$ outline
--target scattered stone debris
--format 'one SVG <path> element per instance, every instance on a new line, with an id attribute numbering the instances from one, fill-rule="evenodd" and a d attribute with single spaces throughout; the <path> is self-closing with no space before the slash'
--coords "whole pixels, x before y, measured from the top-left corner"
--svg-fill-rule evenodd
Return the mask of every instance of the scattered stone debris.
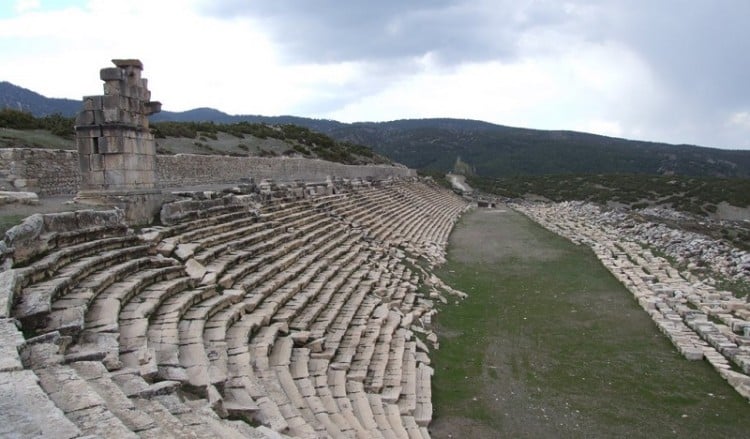
<path id="1" fill-rule="evenodd" d="M 10 204 L 14 203 L 21 204 L 33 205 L 39 203 L 39 199 L 37 194 L 33 192 L 0 191 L 0 206 L 6 204 Z"/>

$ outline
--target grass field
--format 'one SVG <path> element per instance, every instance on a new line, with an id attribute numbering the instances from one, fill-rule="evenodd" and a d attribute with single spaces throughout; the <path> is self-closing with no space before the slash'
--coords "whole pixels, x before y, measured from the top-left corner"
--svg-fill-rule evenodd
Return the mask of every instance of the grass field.
<path id="1" fill-rule="evenodd" d="M 8 214 L 4 213 L 0 213 L 0 239 L 4 235 L 5 231 L 18 224 L 26 217 L 26 215 L 20 214 Z"/>
<path id="2" fill-rule="evenodd" d="M 22 130 L 6 128 L 0 128 L 0 148 L 28 147 L 37 148 L 60 149 L 75 149 L 75 141 L 68 139 L 64 139 L 58 136 L 52 134 L 48 131 L 39 129 L 33 130 Z"/>
<path id="3" fill-rule="evenodd" d="M 431 427 L 434 438 L 485 437 L 489 438 L 544 437 L 746 437 L 750 431 L 750 405 L 732 390 L 706 363 L 683 360 L 629 294 L 602 266 L 588 248 L 577 246 L 545 230 L 513 211 L 481 210 L 466 214 L 450 238 L 448 263 L 438 273 L 447 283 L 468 293 L 470 297 L 458 305 L 442 306 L 437 319 L 441 348 L 431 354 L 436 372 L 433 381 L 435 420 Z"/>

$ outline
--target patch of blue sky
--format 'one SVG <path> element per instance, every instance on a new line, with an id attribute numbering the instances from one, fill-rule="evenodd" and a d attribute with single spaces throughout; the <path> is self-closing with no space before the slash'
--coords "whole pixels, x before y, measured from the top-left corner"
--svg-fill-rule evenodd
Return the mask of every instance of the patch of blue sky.
<path id="1" fill-rule="evenodd" d="M 14 17 L 25 13 L 51 11 L 66 9 L 72 7 L 83 7 L 87 4 L 87 0 L 2 0 L 0 3 L 0 19 L 5 19 Z"/>

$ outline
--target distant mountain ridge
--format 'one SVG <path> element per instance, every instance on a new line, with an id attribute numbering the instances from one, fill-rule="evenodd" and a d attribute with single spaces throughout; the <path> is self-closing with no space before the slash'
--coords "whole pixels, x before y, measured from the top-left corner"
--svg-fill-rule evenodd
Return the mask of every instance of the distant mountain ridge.
<path id="1" fill-rule="evenodd" d="M 287 116 L 231 115 L 212 108 L 198 108 L 182 112 L 163 111 L 151 117 L 152 122 L 163 121 L 233 123 L 245 121 L 272 124 L 294 124 L 324 133 L 336 139 L 370 146 L 376 152 L 413 168 L 443 172 L 451 169 L 458 158 L 472 167 L 479 176 L 498 177 L 517 175 L 625 173 L 663 175 L 677 174 L 695 176 L 733 177 L 750 178 L 750 151 L 721 149 L 630 140 L 571 131 L 549 131 L 509 127 L 481 121 L 443 118 L 398 120 L 386 122 L 366 122 L 344 123 L 332 120 Z M 59 113 L 72 117 L 81 107 L 80 101 L 65 99 L 52 99 L 6 82 L 0 82 L 0 106 L 28 111 L 37 116 Z"/>
<path id="2" fill-rule="evenodd" d="M 53 98 L 48 98 L 42 95 L 32 91 L 15 85 L 5 81 L 0 81 L 0 108 L 10 108 L 21 111 L 29 112 L 38 117 L 59 113 L 65 116 L 74 116 L 80 109 L 82 104 L 80 100 Z"/>

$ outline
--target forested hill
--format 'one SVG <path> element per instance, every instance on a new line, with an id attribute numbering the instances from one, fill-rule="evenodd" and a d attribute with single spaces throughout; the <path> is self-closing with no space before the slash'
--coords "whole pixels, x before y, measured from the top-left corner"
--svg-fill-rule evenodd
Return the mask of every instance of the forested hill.
<path id="1" fill-rule="evenodd" d="M 451 170 L 459 157 L 479 176 L 500 177 L 517 175 L 634 173 L 641 174 L 708 176 L 750 178 L 750 151 L 720 149 L 629 140 L 569 131 L 550 131 L 508 127 L 475 120 L 449 119 L 417 119 L 382 122 L 342 123 L 338 121 L 288 116 L 230 115 L 213 108 L 199 108 L 183 112 L 163 112 L 153 116 L 152 121 L 178 121 L 228 123 L 249 122 L 276 125 L 293 124 L 326 134 L 337 140 L 370 146 L 376 152 L 411 167 L 424 170 L 443 171 Z M 51 99 L 6 82 L 0 82 L 0 106 L 28 111 L 38 117 L 58 112 L 65 116 L 72 116 L 76 111 L 76 101 L 65 99 Z"/>
<path id="2" fill-rule="evenodd" d="M 376 151 L 406 165 L 422 169 L 450 170 L 458 157 L 472 167 L 477 175 L 492 177 L 521 175 L 613 173 L 678 174 L 699 176 L 750 177 L 750 151 L 720 149 L 629 140 L 569 131 L 549 131 L 507 127 L 478 121 L 447 119 L 427 119 L 372 123 L 360 123 L 332 126 L 328 134 L 333 137 L 369 145 Z"/>

